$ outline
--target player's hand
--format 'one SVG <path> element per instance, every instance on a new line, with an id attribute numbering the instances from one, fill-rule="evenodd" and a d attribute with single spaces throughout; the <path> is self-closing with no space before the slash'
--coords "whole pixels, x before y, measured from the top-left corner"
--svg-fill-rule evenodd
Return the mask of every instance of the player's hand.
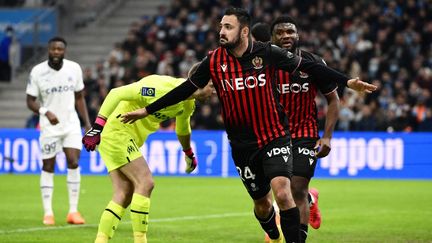
<path id="1" fill-rule="evenodd" d="M 49 121 L 51 125 L 55 125 L 59 123 L 59 121 L 55 114 L 53 112 L 49 111 L 47 111 L 45 115 Z"/>
<path id="2" fill-rule="evenodd" d="M 315 146 L 315 150 L 319 150 L 318 151 L 316 155 L 317 158 L 321 158 L 325 157 L 330 153 L 331 149 L 331 145 L 330 138 L 322 138 L 317 141 Z"/>
<path id="3" fill-rule="evenodd" d="M 189 174 L 197 167 L 197 163 L 198 163 L 196 158 L 193 153 L 192 148 L 190 148 L 188 149 L 183 151 L 185 154 L 186 167 L 185 172 Z"/>
<path id="4" fill-rule="evenodd" d="M 358 92 L 363 93 L 363 92 L 367 93 L 371 93 L 377 89 L 377 86 L 372 84 L 370 84 L 361 80 L 357 77 L 358 78 L 348 80 L 347 85 L 350 88 Z"/>
<path id="5" fill-rule="evenodd" d="M 87 151 L 93 151 L 95 150 L 97 145 L 100 143 L 101 137 L 100 135 L 106 122 L 106 118 L 105 118 L 98 116 L 95 122 L 91 128 L 86 133 L 82 139 L 82 142 Z"/>
<path id="6" fill-rule="evenodd" d="M 129 123 L 131 124 L 135 122 L 136 120 L 144 118 L 147 116 L 148 116 L 147 110 L 144 108 L 140 109 L 138 109 L 134 111 L 130 112 L 127 113 L 121 116 L 121 122 L 125 123 Z"/>

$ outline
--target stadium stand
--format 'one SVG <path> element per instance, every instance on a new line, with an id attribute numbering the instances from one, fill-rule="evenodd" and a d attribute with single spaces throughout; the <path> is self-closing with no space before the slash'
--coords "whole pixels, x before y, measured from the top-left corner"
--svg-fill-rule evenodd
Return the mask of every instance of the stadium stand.
<path id="1" fill-rule="evenodd" d="M 283 0 L 261 1 L 216 1 L 196 0 L 192 1 L 174 0 L 158 4 L 155 14 L 144 14 L 137 4 L 142 1 L 125 1 L 124 6 L 135 6 L 122 14 L 132 17 L 113 23 L 111 18 L 121 18 L 120 9 L 111 14 L 98 34 L 92 34 L 97 29 L 85 28 L 72 40 L 74 44 L 69 53 L 76 53 L 86 70 L 87 99 L 91 112 L 97 111 L 104 96 L 109 89 L 132 82 L 151 73 L 182 76 L 192 63 L 202 58 L 208 51 L 216 47 L 218 38 L 217 30 L 219 21 L 224 8 L 230 4 L 247 8 L 253 16 L 255 22 L 271 22 L 277 15 L 288 14 L 296 18 L 300 26 L 301 47 L 324 57 L 328 65 L 354 77 L 358 76 L 380 86 L 379 91 L 368 96 L 360 96 L 346 89 L 340 91 L 343 101 L 337 130 L 382 131 L 421 131 L 432 130 L 432 5 L 430 1 L 418 0 L 401 1 L 397 0 L 378 0 L 372 1 L 362 0 L 353 2 L 337 0 L 328 1 L 320 0 L 309 1 Z M 198 106 L 195 116 L 194 127 L 200 129 L 218 129 L 222 127 L 221 119 L 218 113 L 218 102 L 216 98 L 209 103 Z M 325 101 L 318 97 L 319 118 L 322 120 L 325 113 Z M 123 35 L 107 35 L 112 30 L 118 30 Z M 97 50 L 106 54 L 97 57 L 91 54 Z M 105 44 L 111 43 L 109 48 L 98 47 L 98 42 Z M 94 41 L 92 45 L 88 45 L 85 39 Z M 93 58 L 85 57 L 87 52 Z M 75 46 L 83 49 L 75 51 Z M 170 127 L 169 122 L 163 126 Z"/>

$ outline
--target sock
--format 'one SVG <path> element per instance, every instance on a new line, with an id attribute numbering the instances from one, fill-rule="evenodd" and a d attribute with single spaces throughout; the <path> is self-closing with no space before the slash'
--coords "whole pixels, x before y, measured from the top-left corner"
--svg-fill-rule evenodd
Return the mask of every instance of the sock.
<path id="1" fill-rule="evenodd" d="M 52 200 L 54 183 L 53 176 L 54 178 L 54 173 L 47 172 L 42 170 L 41 172 L 40 183 L 41 192 L 42 200 L 44 211 L 44 216 L 51 215 L 53 215 L 52 204 Z"/>
<path id="2" fill-rule="evenodd" d="M 296 207 L 281 211 L 280 212 L 281 228 L 287 243 L 295 242 L 299 242 L 299 238 L 300 234 L 299 232 L 300 224 L 300 218 L 299 209 Z"/>
<path id="3" fill-rule="evenodd" d="M 150 198 L 144 196 L 136 193 L 134 193 L 132 198 L 130 210 L 131 212 L 131 216 L 132 226 L 134 234 L 135 235 L 145 234 L 147 232 L 148 228 L 149 211 L 150 205 Z"/>
<path id="4" fill-rule="evenodd" d="M 120 205 L 112 201 L 109 202 L 109 203 L 102 214 L 99 225 L 98 230 L 98 234 L 102 233 L 109 237 L 110 238 L 112 238 L 119 223 L 124 214 L 125 208 L 124 208 Z"/>
<path id="5" fill-rule="evenodd" d="M 306 242 L 306 241 L 308 234 L 308 225 L 302 224 L 300 224 L 300 242 Z"/>
<path id="6" fill-rule="evenodd" d="M 67 169 L 67 184 L 69 196 L 69 213 L 73 213 L 79 211 L 77 210 L 79 197 L 80 187 L 80 179 L 81 181 L 80 171 L 79 167 L 75 169 Z"/>
<path id="7" fill-rule="evenodd" d="M 255 216 L 259 222 L 264 231 L 268 234 L 269 238 L 274 239 L 278 239 L 280 235 L 277 227 L 275 217 L 276 219 L 276 213 L 274 207 L 272 207 L 272 210 L 269 216 L 265 219 L 261 219 L 257 216 L 255 212 Z"/>

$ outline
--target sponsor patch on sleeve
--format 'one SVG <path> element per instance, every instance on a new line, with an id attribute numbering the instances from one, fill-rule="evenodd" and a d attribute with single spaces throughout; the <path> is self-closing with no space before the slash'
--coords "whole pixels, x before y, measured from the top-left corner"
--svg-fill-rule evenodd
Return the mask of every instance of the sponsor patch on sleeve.
<path id="1" fill-rule="evenodd" d="M 154 97 L 155 95 L 155 88 L 147 87 L 142 87 L 141 94 L 143 96 L 147 96 Z"/>

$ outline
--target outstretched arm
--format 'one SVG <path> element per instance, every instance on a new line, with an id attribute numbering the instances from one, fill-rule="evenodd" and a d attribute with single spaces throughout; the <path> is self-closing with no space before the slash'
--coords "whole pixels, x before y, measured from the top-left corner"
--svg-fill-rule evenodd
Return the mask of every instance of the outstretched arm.
<path id="1" fill-rule="evenodd" d="M 177 103 L 186 99 L 192 95 L 198 88 L 198 87 L 193 84 L 188 78 L 187 80 L 177 87 L 169 92 L 165 95 L 151 104 L 144 108 L 133 111 L 122 115 L 122 123 L 132 123 L 139 119 L 145 118 L 147 116 L 161 109 Z"/>

